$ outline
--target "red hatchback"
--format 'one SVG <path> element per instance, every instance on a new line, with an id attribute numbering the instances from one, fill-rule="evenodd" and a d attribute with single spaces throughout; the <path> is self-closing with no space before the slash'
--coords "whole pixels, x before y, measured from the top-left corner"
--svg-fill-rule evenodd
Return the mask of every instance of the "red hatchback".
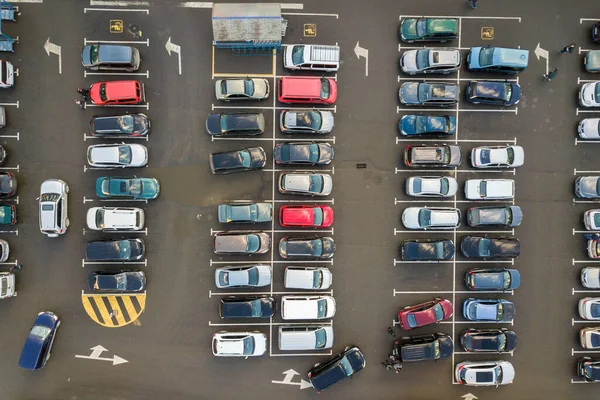
<path id="1" fill-rule="evenodd" d="M 398 318 L 401 329 L 408 330 L 427 325 L 433 324 L 451 318 L 453 314 L 453 305 L 448 299 L 436 298 L 434 300 L 424 303 L 412 306 L 407 306 L 398 313 Z"/>
<path id="2" fill-rule="evenodd" d="M 319 77 L 311 77 L 287 76 L 279 78 L 278 87 L 278 101 L 282 103 L 302 103 L 307 104 L 311 103 L 322 104 L 333 104 L 337 98 L 337 84 L 335 80 L 331 78 Z"/>
<path id="3" fill-rule="evenodd" d="M 279 218 L 281 226 L 286 227 L 303 227 L 324 228 L 329 227 L 333 224 L 334 218 L 333 208 L 326 206 L 318 206 L 301 205 L 297 206 L 281 206 L 279 214 Z"/>
<path id="4" fill-rule="evenodd" d="M 121 104 L 128 105 L 145 103 L 145 96 L 144 85 L 138 81 L 132 80 L 128 80 L 126 81 L 114 81 L 94 83 L 90 87 L 90 98 L 92 103 L 99 106 Z"/>

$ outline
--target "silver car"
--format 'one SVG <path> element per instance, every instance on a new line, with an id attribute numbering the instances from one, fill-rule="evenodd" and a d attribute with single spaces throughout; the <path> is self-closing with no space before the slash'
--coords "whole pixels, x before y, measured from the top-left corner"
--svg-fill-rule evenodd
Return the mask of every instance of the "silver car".
<path id="1" fill-rule="evenodd" d="M 269 97 L 270 88 L 267 79 L 261 78 L 248 78 L 246 79 L 233 79 L 217 80 L 215 84 L 215 91 L 216 99 L 221 101 L 242 100 L 263 100 Z"/>
<path id="2" fill-rule="evenodd" d="M 472 386 L 494 386 L 510 384 L 514 381 L 515 371 L 513 366 L 510 362 L 504 361 L 481 361 L 477 362 L 471 361 L 466 361 L 457 364 L 455 370 L 455 379 L 461 384 Z"/>
<path id="3" fill-rule="evenodd" d="M 402 222 L 406 229 L 420 229 L 424 230 L 431 229 L 454 229 L 459 227 L 461 222 L 461 214 L 460 210 L 456 208 L 434 207 L 409 207 L 404 210 L 402 214 Z"/>
<path id="4" fill-rule="evenodd" d="M 333 113 L 329 111 L 309 110 L 283 110 L 280 115 L 280 130 L 284 133 L 296 133 L 319 134 L 326 134 L 331 132 L 334 126 L 334 118 Z"/>
<path id="5" fill-rule="evenodd" d="M 600 348 L 600 327 L 588 327 L 580 330 L 580 343 L 582 348 L 587 349 L 594 350 Z"/>
<path id="6" fill-rule="evenodd" d="M 263 254 L 269 251 L 270 247 L 270 236 L 263 232 L 248 232 L 231 231 L 227 232 L 219 232 L 214 235 L 213 249 L 216 254 L 245 254 L 249 255 L 254 254 Z"/>
<path id="7" fill-rule="evenodd" d="M 88 147 L 87 156 L 89 165 L 93 167 L 104 168 L 115 168 L 138 167 L 142 167 L 146 165 L 148 161 L 148 151 L 145 146 L 138 144 L 126 144 L 109 144 L 93 145 Z"/>
<path id="8" fill-rule="evenodd" d="M 589 320 L 600 320 L 600 298 L 587 297 L 580 300 L 578 304 L 578 308 L 579 314 L 582 319 Z"/>
<path id="9" fill-rule="evenodd" d="M 265 334 L 258 332 L 229 332 L 221 331 L 213 335 L 212 346 L 213 355 L 224 357 L 243 357 L 247 358 L 251 356 L 260 356 L 266 353 L 267 347 L 267 338 Z"/>
<path id="10" fill-rule="evenodd" d="M 107 231 L 138 231 L 144 229 L 145 219 L 144 209 L 133 207 L 93 207 L 88 210 L 86 219 L 88 228 L 92 230 Z"/>
<path id="11" fill-rule="evenodd" d="M 270 285 L 272 280 L 272 268 L 268 265 L 242 265 L 240 266 L 232 266 L 217 268 L 215 271 L 215 284 L 219 288 L 261 287 Z"/>
<path id="12" fill-rule="evenodd" d="M 600 267 L 586 267 L 581 270 L 581 274 L 580 278 L 583 286 L 590 289 L 600 289 Z"/>
<path id="13" fill-rule="evenodd" d="M 332 190 L 332 178 L 329 174 L 313 173 L 281 173 L 279 180 L 279 189 L 280 193 L 297 194 L 315 196 L 328 196 Z"/>
<path id="14" fill-rule="evenodd" d="M 452 177 L 411 177 L 406 180 L 405 188 L 407 195 L 417 197 L 452 197 L 457 193 L 458 187 L 456 179 Z"/>
<path id="15" fill-rule="evenodd" d="M 458 70 L 461 64 L 461 52 L 457 49 L 434 49 L 425 48 L 416 50 L 409 50 L 403 53 L 399 62 L 402 72 L 409 75 L 436 73 L 439 74 L 449 74 Z"/>
<path id="16" fill-rule="evenodd" d="M 578 126 L 578 134 L 581 139 L 587 139 L 596 140 L 600 139 L 600 118 L 588 118 L 581 120 Z"/>
<path id="17" fill-rule="evenodd" d="M 39 207 L 39 221 L 40 231 L 49 237 L 57 237 L 62 234 L 66 233 L 68 227 L 70 223 L 68 216 L 68 200 L 69 186 L 63 180 L 57 179 L 48 179 L 42 183 L 40 188 Z"/>

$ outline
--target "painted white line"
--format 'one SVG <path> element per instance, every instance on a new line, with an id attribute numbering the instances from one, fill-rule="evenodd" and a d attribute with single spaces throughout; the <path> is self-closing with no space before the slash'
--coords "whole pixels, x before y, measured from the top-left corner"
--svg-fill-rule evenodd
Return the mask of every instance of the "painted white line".
<path id="1" fill-rule="evenodd" d="M 214 136 L 210 139 L 213 141 L 273 141 L 273 138 L 249 137 L 214 137 Z M 330 139 L 316 138 L 302 139 L 294 137 L 288 138 L 275 138 L 275 141 L 292 142 L 304 142 L 308 141 L 315 142 L 330 142 L 335 144 L 335 137 Z"/>
<path id="2" fill-rule="evenodd" d="M 146 110 L 149 110 L 149 102 L 145 103 L 147 104 L 124 105 L 97 105 L 89 103 L 85 103 L 85 107 L 97 107 L 118 108 L 146 108 Z"/>
<path id="3" fill-rule="evenodd" d="M 600 260 L 596 259 L 578 260 L 572 259 L 572 265 L 579 264 L 597 263 L 600 263 Z"/>
<path id="4" fill-rule="evenodd" d="M 0 135 L 0 139 L 17 138 L 15 139 L 19 140 L 19 133 L 18 131 L 16 135 Z"/>
<path id="5" fill-rule="evenodd" d="M 275 357 L 285 357 L 306 356 L 320 356 L 331 355 L 333 354 L 331 350 L 327 352 L 313 353 L 274 353 L 270 354 L 270 356 Z M 275 382 L 277 381 L 273 381 L 271 382 Z"/>
<path id="6" fill-rule="evenodd" d="M 572 289 L 572 295 L 575 295 L 575 293 L 596 293 L 596 294 L 600 293 L 600 291 L 598 290 L 577 290 L 573 288 Z"/>
<path id="7" fill-rule="evenodd" d="M 333 265 L 333 259 L 315 260 L 314 259 L 308 260 L 303 260 L 298 259 L 294 260 L 287 260 L 279 261 L 275 260 L 270 262 L 272 264 L 304 264 L 302 263 L 309 264 L 328 264 Z M 217 265 L 230 264 L 248 264 L 252 261 L 247 260 L 245 261 L 213 261 L 211 258 L 210 261 L 209 266 Z M 269 261 L 258 260 L 257 262 L 263 263 L 265 264 L 269 264 Z"/>
<path id="8" fill-rule="evenodd" d="M 453 198 L 445 198 L 443 199 L 441 198 L 437 200 L 398 200 L 395 198 L 394 200 L 394 204 L 407 203 L 444 203 L 453 202 Z"/>
<path id="9" fill-rule="evenodd" d="M 470 321 L 466 320 L 464 321 L 454 321 L 454 325 L 455 324 L 509 324 L 513 325 L 514 321 L 513 320 L 509 321 L 503 321 L 499 322 L 491 321 Z M 452 324 L 453 322 L 451 321 L 442 321 L 439 323 L 444 324 Z"/>
<path id="10" fill-rule="evenodd" d="M 95 11 L 116 12 L 144 12 L 149 15 L 149 10 L 147 9 L 129 9 L 121 8 L 117 9 L 105 8 L 84 8 L 84 13 L 86 13 L 89 11 Z"/>
<path id="11" fill-rule="evenodd" d="M 454 354 L 459 355 L 488 355 L 491 353 L 481 352 L 462 352 L 456 351 L 458 352 L 454 352 Z M 508 354 L 511 356 L 513 356 L 513 351 L 509 351 L 511 352 L 494 353 L 497 354 L 504 354 L 502 355 Z"/>
<path id="12" fill-rule="evenodd" d="M 477 79 L 465 78 L 452 78 L 448 77 L 444 78 L 437 78 L 425 77 L 417 75 L 410 76 L 404 77 L 398 76 L 398 82 L 403 81 L 440 81 L 445 82 L 450 81 L 465 82 L 469 82 Z M 494 81 L 503 82 L 507 81 L 512 82 L 517 82 L 517 79 L 506 79 L 493 78 L 484 80 L 488 81 Z M 414 47 L 413 49 L 423 49 L 423 47 Z M 470 50 L 470 48 L 465 48 L 465 50 Z M 407 47 L 402 49 L 408 49 Z"/>
<path id="13" fill-rule="evenodd" d="M 113 6 L 117 7 L 138 6 L 150 6 L 149 2 L 145 1 L 129 0 L 125 1 L 115 0 L 90 0 L 90 6 Z"/>
<path id="14" fill-rule="evenodd" d="M 399 294 L 405 295 L 416 294 L 433 294 L 431 295 L 440 294 L 448 294 L 452 293 L 463 294 L 471 294 L 475 295 L 482 294 L 495 294 L 502 295 L 509 294 L 514 295 L 514 291 L 508 291 L 504 292 L 500 291 L 483 291 L 453 290 L 428 291 L 398 291 L 394 290 L 394 295 Z"/>
<path id="15" fill-rule="evenodd" d="M 581 380 L 577 380 L 571 379 L 571 383 L 574 384 L 591 384 L 594 382 L 589 382 Z"/>
<path id="16" fill-rule="evenodd" d="M 576 350 L 572 349 L 572 355 L 577 354 L 585 354 L 589 353 L 591 354 L 596 353 L 600 353 L 600 350 Z"/>
<path id="17" fill-rule="evenodd" d="M 394 235 L 398 234 L 429 233 L 449 233 L 455 231 L 452 229 L 443 230 L 441 229 L 415 230 L 408 230 L 394 229 Z M 455 230 L 456 233 L 481 234 L 495 233 L 504 234 L 510 234 L 514 235 L 514 229 L 512 230 L 491 230 L 487 231 L 467 230 Z"/>
<path id="18" fill-rule="evenodd" d="M 420 113 L 425 112 L 446 112 L 450 111 L 459 112 L 473 112 L 506 113 L 513 113 L 518 114 L 517 108 L 513 109 L 458 109 L 439 107 L 441 108 L 431 108 L 427 109 L 416 106 L 413 108 L 401 108 L 397 105 L 397 113 L 404 112 L 409 112 L 413 113 L 418 112 Z"/>
<path id="19" fill-rule="evenodd" d="M 122 266 L 129 265 L 142 265 L 147 266 L 147 258 L 143 261 L 139 261 L 119 262 L 93 262 L 85 261 L 85 259 L 82 259 L 82 267 L 84 267 L 87 265 L 124 265 Z"/>
<path id="20" fill-rule="evenodd" d="M 334 229 L 326 230 L 320 229 L 316 229 L 294 230 L 287 230 L 283 229 L 279 230 L 275 229 L 273 230 L 267 230 L 267 232 L 278 233 L 307 233 L 324 234 L 328 233 L 332 235 L 334 235 Z M 211 227 L 210 232 L 211 230 L 211 235 L 218 233 L 225 232 L 230 232 L 232 231 L 213 230 Z M 275 221 L 275 219 L 272 220 Z"/>
<path id="21" fill-rule="evenodd" d="M 591 234 L 596 233 L 600 233 L 600 231 L 598 230 L 576 230 L 574 227 L 572 231 L 574 236 L 577 233 L 581 233 L 583 234 L 587 233 Z"/>
<path id="22" fill-rule="evenodd" d="M 216 293 L 209 290 L 209 298 L 213 296 L 260 296 L 271 295 L 269 296 L 278 295 L 328 295 L 333 296 L 333 290 L 329 291 L 313 292 L 309 291 L 303 292 L 277 292 L 273 291 L 263 292 L 226 292 Z"/>
<path id="23" fill-rule="evenodd" d="M 574 198 L 573 201 L 573 203 L 580 204 L 600 204 L 600 202 L 599 201 L 587 200 L 578 200 Z"/>
<path id="24" fill-rule="evenodd" d="M 0 167 L 0 170 L 12 170 L 19 171 L 19 165 L 15 166 L 17 167 L 6 167 L 4 166 Z"/>
<path id="25" fill-rule="evenodd" d="M 510 169 L 505 169 L 501 170 L 493 169 L 474 169 L 464 170 L 454 169 L 454 173 L 514 173 L 514 168 Z M 426 171 L 431 172 L 435 172 L 431 170 L 426 170 L 414 168 L 408 169 L 403 169 L 395 168 L 395 173 L 397 174 L 403 172 L 424 172 Z M 446 168 L 445 171 L 453 171 L 450 169 Z M 440 172 L 444 172 L 444 169 L 440 168 Z"/>
<path id="26" fill-rule="evenodd" d="M 17 106 L 15 107 L 19 108 L 19 101 L 12 103 L 0 103 L 0 106 Z"/>
<path id="27" fill-rule="evenodd" d="M 599 18 L 580 18 L 580 24 L 584 23 L 582 22 L 585 21 L 596 21 L 600 20 L 600 16 Z"/>
<path id="28" fill-rule="evenodd" d="M 89 72 L 85 70 L 84 71 L 84 77 L 91 76 L 144 76 L 149 79 L 149 71 L 147 70 L 146 72 L 142 73 L 136 73 L 132 72 L 128 73 L 110 72 Z"/>
<path id="29" fill-rule="evenodd" d="M 600 144 L 600 140 L 583 140 L 576 138 L 575 139 L 575 145 L 578 145 L 579 143 L 586 144 Z"/>
<path id="30" fill-rule="evenodd" d="M 339 14 L 316 13 L 304 13 L 282 12 L 281 15 L 285 15 L 302 16 L 319 16 L 330 17 L 334 17 L 337 19 L 339 19 Z"/>
<path id="31" fill-rule="evenodd" d="M 449 260 L 429 261 L 415 261 L 395 260 L 394 258 L 394 265 L 403 264 L 451 264 L 455 262 L 453 260 Z"/>
<path id="32" fill-rule="evenodd" d="M 96 136 L 88 135 L 84 133 L 83 135 L 84 137 L 84 141 L 87 141 L 87 139 L 93 139 L 100 140 L 105 139 L 104 137 L 100 137 Z M 141 137 L 132 137 L 122 138 L 120 139 L 133 140 L 144 140 L 148 141 L 149 137 L 150 136 L 143 136 Z"/>
<path id="33" fill-rule="evenodd" d="M 447 16 L 415 15 L 400 15 L 400 20 L 403 18 L 420 18 L 424 17 L 435 18 L 453 18 L 461 20 L 464 19 L 486 19 L 507 20 L 516 20 L 521 23 L 521 17 L 512 17 L 490 16 Z M 460 34 L 459 37 L 460 39 Z"/>
<path id="34" fill-rule="evenodd" d="M 10 3 L 25 3 L 38 4 L 42 4 L 43 2 L 43 0 L 11 0 Z"/>
<path id="35" fill-rule="evenodd" d="M 577 108 L 576 111 L 576 115 L 579 115 L 581 113 L 600 113 L 600 110 L 589 110 L 581 109 Z"/>
<path id="36" fill-rule="evenodd" d="M 212 8 L 213 6 L 213 2 L 183 2 L 178 4 L 178 7 L 191 8 Z"/>
<path id="37" fill-rule="evenodd" d="M 91 44 L 99 43 L 116 44 L 131 44 L 144 45 L 149 46 L 149 38 L 144 41 L 122 41 L 102 40 L 89 40 L 85 38 L 84 39 L 84 45 Z"/>
<path id="38" fill-rule="evenodd" d="M 293 9 L 300 10 L 304 9 L 304 5 L 301 3 L 281 3 L 280 6 L 282 10 L 285 9 Z"/>
<path id="39" fill-rule="evenodd" d="M 455 139 L 454 142 L 457 143 L 509 143 L 516 144 L 516 138 L 514 139 L 504 139 L 506 140 L 498 139 L 499 140 L 491 139 Z M 444 138 L 440 139 L 420 139 L 422 138 L 407 139 L 397 138 L 396 139 L 396 144 L 403 142 L 438 142 L 443 141 Z M 447 138 L 450 139 L 452 138 Z"/>
<path id="40" fill-rule="evenodd" d="M 277 107 L 269 106 L 246 106 L 224 105 L 218 105 L 212 104 L 212 109 L 241 109 L 245 110 L 249 109 L 264 110 L 285 110 L 300 109 L 304 109 L 307 107 L 290 107 L 290 105 L 284 106 L 275 106 Z M 330 111 L 335 112 L 336 108 L 334 107 L 315 107 L 314 110 L 326 111 Z"/>
<path id="41" fill-rule="evenodd" d="M 272 323 L 268 322 L 250 323 L 213 323 L 209 320 L 209 326 L 264 326 L 268 326 L 271 324 L 275 326 L 298 325 L 302 326 L 303 325 L 319 325 L 330 326 L 332 322 L 327 320 L 320 323 L 295 322 L 288 322 Z"/>
<path id="42" fill-rule="evenodd" d="M 589 174 L 587 173 L 596 174 L 600 174 L 600 171 L 596 170 L 577 170 L 575 167 L 574 171 L 574 175 L 579 174 Z"/>
<path id="43" fill-rule="evenodd" d="M 326 199 L 320 200 L 321 199 L 310 198 L 310 200 L 306 199 L 308 200 L 263 200 L 263 202 L 276 203 L 305 203 L 308 201 L 310 201 L 310 203 L 327 203 L 334 204 L 334 199 L 330 199 L 330 200 Z"/>
<path id="44" fill-rule="evenodd" d="M 575 324 L 593 324 L 597 321 L 591 320 L 575 320 L 573 317 L 572 319 L 572 327 Z"/>

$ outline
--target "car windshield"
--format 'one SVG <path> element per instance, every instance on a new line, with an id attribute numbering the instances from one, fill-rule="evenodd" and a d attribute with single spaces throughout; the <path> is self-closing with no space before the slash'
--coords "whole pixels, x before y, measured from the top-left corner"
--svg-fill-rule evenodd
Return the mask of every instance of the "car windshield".
<path id="1" fill-rule="evenodd" d="M 251 269 L 247 270 L 248 278 L 248 284 L 250 285 L 254 285 L 254 286 L 258 285 L 259 281 L 259 273 L 257 268 L 249 268 Z"/>
<path id="2" fill-rule="evenodd" d="M 415 131 L 417 134 L 426 132 L 427 130 L 427 117 L 418 116 L 415 120 Z"/>
<path id="3" fill-rule="evenodd" d="M 413 191 L 416 193 L 421 193 L 422 189 L 422 179 L 418 178 L 415 178 L 413 181 Z"/>
<path id="4" fill-rule="evenodd" d="M 99 46 L 100 45 L 91 45 L 90 48 L 90 59 L 92 64 L 96 64 L 98 62 Z"/>
<path id="5" fill-rule="evenodd" d="M 592 303 L 590 307 L 590 312 L 593 318 L 599 318 L 600 316 L 600 304 L 596 303 Z"/>
<path id="6" fill-rule="evenodd" d="M 596 226 L 600 226 L 600 213 L 595 213 L 593 216 L 594 221 L 594 225 Z"/>
<path id="7" fill-rule="evenodd" d="M 595 99 L 600 99 L 600 83 L 596 83 L 595 88 L 595 96 L 594 94 Z"/>
<path id="8" fill-rule="evenodd" d="M 502 380 L 502 368 L 498 367 L 495 368 L 496 376 L 496 382 L 501 382 Z"/>
<path id="9" fill-rule="evenodd" d="M 51 329 L 47 327 L 38 325 L 35 325 L 32 329 L 30 333 L 31 336 L 35 336 L 42 339 L 46 338 L 51 332 Z"/>
<path id="10" fill-rule="evenodd" d="M 349 361 L 347 357 L 343 357 L 340 361 L 340 364 L 346 376 L 351 376 L 353 373 L 354 372 L 350 362 Z"/>
<path id="11" fill-rule="evenodd" d="M 250 168 L 251 166 L 251 156 L 249 152 L 247 151 L 243 151 L 239 152 L 242 161 L 242 165 L 246 168 Z"/>
<path id="12" fill-rule="evenodd" d="M 317 317 L 320 318 L 325 318 L 327 314 L 327 302 L 325 299 L 321 299 L 317 301 Z"/>
<path id="13" fill-rule="evenodd" d="M 123 132 L 128 133 L 132 133 L 134 130 L 134 117 L 131 115 L 125 115 L 117 117 L 118 124 Z"/>
<path id="14" fill-rule="evenodd" d="M 490 255 L 490 248 L 491 242 L 490 240 L 485 238 L 481 238 L 479 241 L 478 246 L 478 255 L 481 257 L 486 257 Z"/>
<path id="15" fill-rule="evenodd" d="M 317 130 L 321 128 L 322 123 L 322 119 L 320 113 L 316 112 L 308 112 L 303 115 L 302 114 L 304 113 L 298 113 L 299 117 L 297 118 L 301 118 L 300 115 L 304 120 L 304 126 L 308 126 L 314 130 Z"/>
<path id="16" fill-rule="evenodd" d="M 493 53 L 494 49 L 490 47 L 482 47 L 480 51 L 479 59 L 479 63 L 481 67 L 486 67 L 492 65 L 493 61 Z"/>
<path id="17" fill-rule="evenodd" d="M 417 50 L 416 62 L 417 68 L 420 70 L 429 67 L 429 50 L 419 50 L 418 52 Z"/>
<path id="18" fill-rule="evenodd" d="M 106 101 L 107 101 L 106 90 L 106 83 L 101 83 L 99 87 L 99 91 L 100 97 L 103 102 Z"/>
<path id="19" fill-rule="evenodd" d="M 324 348 L 326 344 L 326 333 L 324 329 L 319 329 L 315 331 L 316 348 Z"/>
<path id="20" fill-rule="evenodd" d="M 313 271 L 313 288 L 317 289 L 321 288 L 322 282 L 323 280 L 321 271 L 317 270 L 318 271 Z"/>
<path id="21" fill-rule="evenodd" d="M 502 303 L 498 303 L 496 306 L 497 315 L 497 319 L 498 321 L 502 319 L 503 313 L 503 305 Z"/>
<path id="22" fill-rule="evenodd" d="M 487 192 L 486 190 L 487 188 L 487 182 L 484 180 L 480 182 L 480 195 L 481 197 L 485 197 Z"/>
<path id="23" fill-rule="evenodd" d="M 418 216 L 419 224 L 421 227 L 426 227 L 430 225 L 431 223 L 431 211 L 426 209 L 421 209 L 419 212 Z"/>
<path id="24" fill-rule="evenodd" d="M 495 337 L 494 337 L 496 344 L 496 349 L 500 350 L 498 351 L 503 351 L 506 347 L 506 335 L 502 334 Z"/>
<path id="25" fill-rule="evenodd" d="M 244 93 L 249 96 L 252 96 L 254 93 L 254 82 L 250 79 L 246 80 L 244 80 Z"/>
<path id="26" fill-rule="evenodd" d="M 40 198 L 40 202 L 55 202 L 59 200 L 60 196 L 60 194 L 56 193 L 43 193 Z"/>
<path id="27" fill-rule="evenodd" d="M 424 36 L 427 32 L 427 20 L 423 18 L 418 20 L 416 26 L 416 32 L 418 36 Z"/>
<path id="28" fill-rule="evenodd" d="M 510 100 L 512 96 L 512 85 L 508 83 L 504 84 L 504 93 L 503 91 L 504 96 L 502 98 L 506 101 L 510 101 Z"/>
<path id="29" fill-rule="evenodd" d="M 321 99 L 328 99 L 330 95 L 330 84 L 328 79 L 322 78 L 321 79 L 321 86 L 320 95 Z"/>
<path id="30" fill-rule="evenodd" d="M 132 155 L 131 148 L 128 146 L 119 146 L 118 148 L 119 162 L 121 164 L 130 164 L 132 159 Z"/>
<path id="31" fill-rule="evenodd" d="M 102 209 L 96 211 L 96 223 L 97 227 L 102 228 L 100 229 L 104 228 L 104 210 L 100 210 Z"/>
<path id="32" fill-rule="evenodd" d="M 311 254 L 314 256 L 321 256 L 323 253 L 323 242 L 320 240 L 313 240 L 307 243 L 310 251 L 311 249 Z"/>
<path id="33" fill-rule="evenodd" d="M 596 333 L 592 333 L 591 338 L 591 343 L 592 347 L 600 347 L 600 334 Z"/>
<path id="34" fill-rule="evenodd" d="M 252 355 L 254 352 L 255 345 L 253 337 L 247 337 L 243 339 L 243 354 L 246 355 Z"/>
<path id="35" fill-rule="evenodd" d="M 436 321 L 440 321 L 443 320 L 444 316 L 444 314 L 443 307 L 440 305 L 442 304 L 436 304 L 432 309 L 434 313 Z"/>
<path id="36" fill-rule="evenodd" d="M 324 182 L 322 175 L 318 175 L 314 174 L 316 175 L 310 175 L 309 179 L 310 181 L 309 187 L 309 191 L 313 193 L 320 193 L 322 190 Z"/>
<path id="37" fill-rule="evenodd" d="M 301 64 L 303 61 L 304 46 L 293 46 L 292 51 L 292 63 L 295 65 Z"/>
<path id="38" fill-rule="evenodd" d="M 442 178 L 440 181 L 440 192 L 445 195 L 449 193 L 449 182 L 447 178 Z"/>
<path id="39" fill-rule="evenodd" d="M 257 299 L 250 302 L 252 314 L 252 317 L 261 317 L 262 313 L 261 300 L 259 299 Z"/>
<path id="40" fill-rule="evenodd" d="M 503 285 L 504 289 L 508 289 L 510 287 L 511 283 L 511 277 L 509 272 L 505 271 L 504 271 L 502 275 L 503 275 Z"/>
<path id="41" fill-rule="evenodd" d="M 510 147 L 506 149 L 507 155 L 507 160 L 508 164 L 512 164 L 513 163 L 515 158 L 514 149 Z"/>
<path id="42" fill-rule="evenodd" d="M 412 314 L 408 314 L 407 317 L 408 325 L 413 328 L 417 326 L 417 323 L 415 315 L 411 313 Z"/>
<path id="43" fill-rule="evenodd" d="M 490 157 L 491 151 L 486 149 L 483 150 L 482 149 L 480 153 L 481 163 L 485 164 L 489 164 L 491 161 Z"/>
<path id="44" fill-rule="evenodd" d="M 127 286 L 127 278 L 125 274 L 119 274 L 115 276 L 116 288 L 119 290 L 126 290 Z"/>
<path id="45" fill-rule="evenodd" d="M 320 207 L 316 207 L 314 208 L 313 209 L 313 214 L 314 216 L 313 225 L 318 226 L 322 225 L 324 216 L 323 215 L 323 211 Z"/>

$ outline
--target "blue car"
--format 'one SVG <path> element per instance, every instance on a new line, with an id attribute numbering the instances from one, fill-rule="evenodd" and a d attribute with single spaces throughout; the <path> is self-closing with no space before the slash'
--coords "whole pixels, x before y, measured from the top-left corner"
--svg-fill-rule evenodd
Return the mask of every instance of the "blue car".
<path id="1" fill-rule="evenodd" d="M 447 115 L 439 116 L 421 115 L 409 114 L 402 117 L 399 124 L 399 130 L 401 134 L 406 136 L 415 135 L 425 135 L 429 134 L 434 135 L 453 135 L 456 131 L 456 117 Z"/>
<path id="2" fill-rule="evenodd" d="M 154 199 L 159 196 L 160 188 L 160 183 L 154 178 L 134 178 L 114 177 L 105 176 L 97 179 L 96 184 L 96 193 L 98 197 L 105 199 Z"/>
<path id="3" fill-rule="evenodd" d="M 585 69 L 589 72 L 594 73 L 600 72 L 600 50 L 591 50 L 593 51 L 588 51 L 586 56 L 584 60 Z"/>
<path id="4" fill-rule="evenodd" d="M 60 320 L 54 313 L 47 311 L 38 314 L 35 320 L 34 325 L 28 336 L 22 351 L 19 362 L 19 367 L 27 369 L 34 370 L 43 368 L 50 357 L 51 351 L 58 327 L 60 326 Z"/>
<path id="5" fill-rule="evenodd" d="M 432 83 L 426 82 L 409 81 L 402 84 L 399 90 L 399 100 L 402 105 L 409 106 L 421 106 L 444 107 L 452 106 L 458 103 L 459 87 L 455 83 L 437 82 Z"/>
<path id="6" fill-rule="evenodd" d="M 225 224 L 230 223 L 264 223 L 271 222 L 273 211 L 272 204 L 266 203 L 233 203 L 231 204 L 220 204 L 218 207 L 218 221 Z"/>
<path id="7" fill-rule="evenodd" d="M 508 106 L 516 105 L 520 101 L 521 93 L 521 89 L 518 83 L 497 81 L 472 81 L 467 85 L 466 94 L 466 99 L 473 104 L 484 104 Z"/>
<path id="8" fill-rule="evenodd" d="M 467 298 L 463 304 L 463 315 L 465 319 L 472 321 L 506 322 L 509 322 L 513 320 L 515 309 L 514 303 L 503 299 L 485 299 Z"/>
<path id="9" fill-rule="evenodd" d="M 490 269 L 472 269 L 468 271 L 465 276 L 465 282 L 468 289 L 476 291 L 480 290 L 495 291 L 501 291 L 517 289 L 520 285 L 520 281 L 521 279 L 519 271 L 515 269 L 497 268 L 492 268 Z"/>

